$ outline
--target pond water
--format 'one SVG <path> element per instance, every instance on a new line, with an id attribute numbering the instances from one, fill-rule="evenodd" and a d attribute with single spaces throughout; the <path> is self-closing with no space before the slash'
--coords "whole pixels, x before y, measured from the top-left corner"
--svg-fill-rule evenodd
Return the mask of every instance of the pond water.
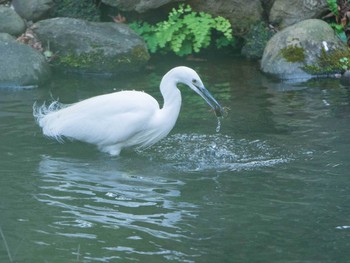
<path id="1" fill-rule="evenodd" d="M 139 151 L 126 150 L 118 157 L 112 157 L 100 152 L 93 146 L 77 142 L 59 143 L 44 137 L 32 117 L 32 106 L 35 101 L 42 102 L 58 98 L 62 103 L 70 103 L 96 95 L 123 89 L 142 89 L 161 100 L 158 88 L 160 79 L 166 71 L 180 62 L 155 62 L 153 69 L 138 76 L 125 76 L 114 79 L 106 79 L 89 76 L 55 75 L 51 82 L 37 89 L 0 89 L 0 262 L 168 262 L 350 262 L 350 90 L 340 85 L 337 79 L 316 80 L 305 83 L 284 83 L 270 79 L 260 73 L 258 63 L 239 59 L 221 60 L 200 62 L 181 62 L 196 69 L 211 92 L 223 106 L 227 107 L 229 113 L 221 121 L 221 131 L 216 133 L 217 120 L 204 101 L 189 89 L 182 87 L 183 106 L 176 126 L 168 137 L 147 150 Z"/>

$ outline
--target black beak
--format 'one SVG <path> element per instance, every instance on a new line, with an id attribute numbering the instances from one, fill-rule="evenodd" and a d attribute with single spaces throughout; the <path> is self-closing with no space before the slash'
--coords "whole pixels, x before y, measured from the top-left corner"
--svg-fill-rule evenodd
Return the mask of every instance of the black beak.
<path id="1" fill-rule="evenodd" d="M 204 86 L 202 87 L 197 87 L 196 91 L 210 106 L 215 112 L 216 116 L 218 117 L 222 117 L 224 114 L 224 110 L 223 108 L 211 94 Z"/>

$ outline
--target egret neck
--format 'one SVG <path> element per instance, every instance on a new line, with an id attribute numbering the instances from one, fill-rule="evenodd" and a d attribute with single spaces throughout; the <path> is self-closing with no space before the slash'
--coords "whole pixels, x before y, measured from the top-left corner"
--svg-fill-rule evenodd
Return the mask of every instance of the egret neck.
<path id="1" fill-rule="evenodd" d="M 169 71 L 162 79 L 160 85 L 160 90 L 163 97 L 163 106 L 159 113 L 160 113 L 160 117 L 163 121 L 163 122 L 166 127 L 166 129 L 170 131 L 174 126 L 178 117 L 180 111 L 182 99 L 180 90 L 176 87 L 179 82 L 176 79 L 173 72 Z"/>

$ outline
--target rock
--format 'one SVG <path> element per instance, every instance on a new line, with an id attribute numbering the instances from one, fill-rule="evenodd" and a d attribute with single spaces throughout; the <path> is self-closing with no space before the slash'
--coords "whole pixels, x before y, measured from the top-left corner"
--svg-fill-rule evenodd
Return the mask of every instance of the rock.
<path id="1" fill-rule="evenodd" d="M 274 25 L 283 28 L 304 20 L 314 18 L 321 18 L 329 10 L 327 0 L 297 0 L 291 1 L 279 0 L 275 0 L 270 11 L 269 16 L 269 22 Z"/>
<path id="2" fill-rule="evenodd" d="M 16 86 L 36 86 L 42 83 L 48 79 L 50 75 L 50 67 L 41 53 L 26 45 L 19 43 L 13 38 L 7 34 L 3 33 L 0 33 L 0 86 L 5 86 L 9 87 Z"/>
<path id="3" fill-rule="evenodd" d="M 32 28 L 34 32 L 44 46 L 50 46 L 50 50 L 58 57 L 54 61 L 56 65 L 66 70 L 76 72 L 102 74 L 117 74 L 137 71 L 147 63 L 149 56 L 146 45 L 143 40 L 130 29 L 127 25 L 116 23 L 109 23 L 89 22 L 84 20 L 69 18 L 52 18 L 54 19 L 43 20 L 34 24 Z"/>
<path id="4" fill-rule="evenodd" d="M 345 45 L 341 41 L 335 34 L 332 28 L 324 21 L 316 19 L 310 19 L 298 23 L 283 30 L 275 34 L 268 42 L 264 51 L 261 63 L 261 68 L 263 72 L 271 74 L 283 79 L 307 79 L 312 77 L 312 73 L 308 69 L 320 67 L 319 64 L 320 55 L 329 56 L 334 53 L 333 52 L 346 49 Z"/>
<path id="5" fill-rule="evenodd" d="M 40 19 L 47 17 L 54 4 L 53 0 L 12 0 L 12 5 L 17 13 L 23 18 L 27 20 L 28 21 L 37 21 Z"/>
<path id="6" fill-rule="evenodd" d="M 100 21 L 101 14 L 100 10 L 96 4 L 97 2 L 96 0 L 92 1 L 93 0 L 78 0 L 80 1 L 72 0 L 66 1 L 58 0 L 54 0 L 55 5 L 51 13 L 50 12 L 51 17 L 66 17 L 82 19 L 90 21 L 94 21 L 96 22 Z"/>
<path id="7" fill-rule="evenodd" d="M 262 5 L 260 0 L 219 0 L 210 0 L 202 1 L 193 0 L 188 1 L 195 11 L 203 11 L 210 14 L 214 16 L 221 16 L 229 20 L 235 32 L 246 32 L 252 26 L 263 20 L 263 10 Z"/>
<path id="8" fill-rule="evenodd" d="M 14 37 L 11 35 L 7 33 L 0 33 L 0 42 L 9 42 L 17 40 L 14 38 L 16 37 Z"/>
<path id="9" fill-rule="evenodd" d="M 143 13 L 148 11 L 152 9 L 155 9 L 162 6 L 172 2 L 177 2 L 180 0 L 102 0 L 103 3 L 117 8 L 122 11 L 135 11 L 139 13 Z"/>
<path id="10" fill-rule="evenodd" d="M 346 70 L 342 76 L 341 76 L 340 80 L 340 84 L 347 87 L 350 87 L 350 72 L 348 69 L 347 72 Z"/>
<path id="11" fill-rule="evenodd" d="M 25 23 L 23 20 L 12 8 L 4 6 L 0 6 L 0 32 L 7 33 L 11 35 L 17 36 L 21 34 L 25 31 L 26 27 Z"/>

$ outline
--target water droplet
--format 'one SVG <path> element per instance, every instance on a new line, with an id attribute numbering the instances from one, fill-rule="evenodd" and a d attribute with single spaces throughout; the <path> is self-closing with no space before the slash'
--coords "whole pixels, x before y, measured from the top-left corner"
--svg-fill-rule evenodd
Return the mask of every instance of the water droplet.
<path id="1" fill-rule="evenodd" d="M 217 117 L 217 123 L 216 132 L 219 132 L 221 128 L 221 124 L 220 117 Z"/>

